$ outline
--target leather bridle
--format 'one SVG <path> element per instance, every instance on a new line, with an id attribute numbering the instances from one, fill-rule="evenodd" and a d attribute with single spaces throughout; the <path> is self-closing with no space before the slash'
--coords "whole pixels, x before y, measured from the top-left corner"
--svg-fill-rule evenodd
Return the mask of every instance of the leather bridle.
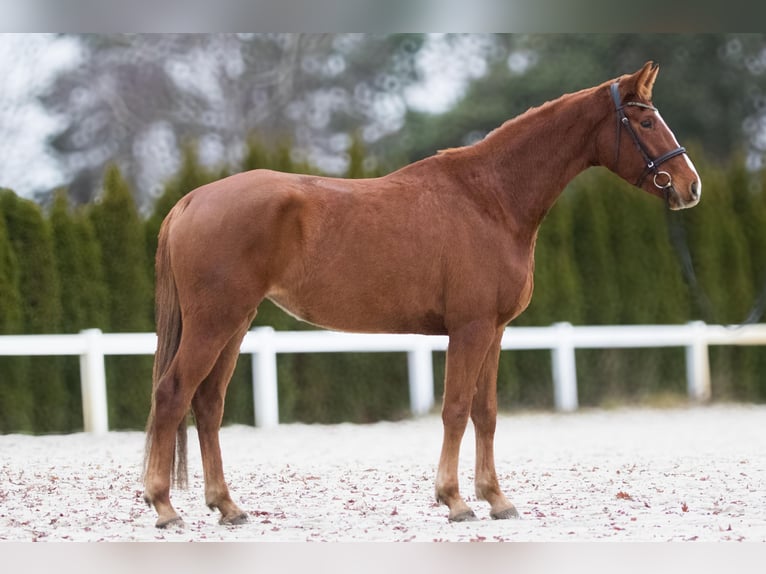
<path id="1" fill-rule="evenodd" d="M 625 127 L 636 147 L 644 159 L 646 166 L 643 172 L 635 184 L 639 188 L 650 173 L 654 174 L 654 185 L 663 193 L 667 205 L 669 198 L 669 192 L 672 188 L 672 177 L 668 172 L 659 170 L 659 166 L 668 160 L 679 155 L 686 153 L 686 149 L 680 146 L 656 158 L 653 158 L 631 125 L 625 113 L 624 108 L 629 106 L 642 108 L 657 112 L 656 107 L 640 102 L 631 102 L 621 103 L 620 99 L 618 82 L 614 82 L 610 87 L 612 97 L 618 116 L 618 123 L 615 168 L 619 162 L 621 128 Z M 670 218 L 670 210 L 667 209 L 670 239 L 678 254 L 684 276 L 689 286 L 697 296 L 699 307 L 709 324 L 713 322 L 710 300 L 700 285 L 697 279 L 688 245 L 685 230 L 679 221 Z M 731 326 L 735 328 L 758 322 L 766 311 L 766 278 L 760 293 L 756 299 L 747 317 L 738 325 Z M 657 181 L 660 177 L 667 178 L 667 182 Z"/>
<path id="2" fill-rule="evenodd" d="M 686 153 L 686 149 L 680 146 L 654 159 L 630 123 L 629 119 L 625 113 L 625 108 L 630 106 L 642 108 L 657 112 L 656 108 L 648 104 L 633 101 L 622 103 L 619 92 L 619 82 L 614 82 L 610 88 L 612 97 L 618 117 L 618 123 L 615 166 L 619 163 L 621 129 L 625 127 L 638 150 L 644 159 L 646 166 L 642 174 L 635 183 L 636 187 L 641 187 L 649 173 L 654 173 L 653 182 L 656 188 L 664 192 L 672 188 L 672 177 L 668 172 L 659 170 L 659 166 L 668 160 L 679 155 Z M 663 183 L 662 178 L 667 178 Z"/>

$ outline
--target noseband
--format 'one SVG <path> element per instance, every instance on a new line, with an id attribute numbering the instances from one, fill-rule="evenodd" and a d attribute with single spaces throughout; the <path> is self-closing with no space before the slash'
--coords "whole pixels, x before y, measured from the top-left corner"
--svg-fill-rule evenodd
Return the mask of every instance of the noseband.
<path id="1" fill-rule="evenodd" d="M 617 81 L 610 86 L 612 98 L 618 115 L 618 123 L 616 153 L 616 165 L 619 161 L 621 128 L 625 127 L 643 158 L 646 164 L 644 171 L 635 184 L 637 187 L 641 187 L 646 178 L 650 173 L 654 173 L 653 182 L 658 189 L 665 191 L 672 187 L 672 177 L 668 172 L 659 170 L 661 164 L 674 157 L 685 153 L 686 149 L 680 146 L 656 158 L 652 158 L 649 152 L 630 123 L 624 108 L 630 106 L 642 108 L 657 112 L 656 108 L 650 105 L 639 102 L 631 102 L 621 103 Z M 662 178 L 666 178 L 668 180 L 663 183 Z"/>

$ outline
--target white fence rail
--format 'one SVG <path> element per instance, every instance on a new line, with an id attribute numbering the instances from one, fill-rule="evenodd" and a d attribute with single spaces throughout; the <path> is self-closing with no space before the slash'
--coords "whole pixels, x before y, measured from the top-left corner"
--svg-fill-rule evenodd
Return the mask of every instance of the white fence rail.
<path id="1" fill-rule="evenodd" d="M 708 350 L 709 345 L 766 345 L 766 324 L 731 327 L 694 322 L 682 325 L 598 326 L 573 326 L 568 323 L 557 323 L 549 327 L 513 327 L 506 329 L 502 341 L 502 350 L 548 349 L 552 351 L 555 408 L 563 412 L 578 409 L 575 350 L 579 348 L 621 348 L 682 347 L 686 348 L 687 389 L 690 400 L 707 401 L 711 395 Z M 242 344 L 240 352 L 253 354 L 252 372 L 256 426 L 266 427 L 278 424 L 278 407 L 276 355 L 282 353 L 356 352 L 406 352 L 408 359 L 410 403 L 413 414 L 426 414 L 434 404 L 432 352 L 446 350 L 448 339 L 444 336 L 358 334 L 317 331 L 278 332 L 266 326 L 249 331 Z M 95 328 L 77 334 L 59 335 L 0 335 L 0 356 L 78 355 L 80 359 L 84 429 L 89 432 L 104 433 L 108 431 L 106 384 L 104 355 L 152 355 L 156 348 L 156 335 L 152 333 L 105 334 Z"/>

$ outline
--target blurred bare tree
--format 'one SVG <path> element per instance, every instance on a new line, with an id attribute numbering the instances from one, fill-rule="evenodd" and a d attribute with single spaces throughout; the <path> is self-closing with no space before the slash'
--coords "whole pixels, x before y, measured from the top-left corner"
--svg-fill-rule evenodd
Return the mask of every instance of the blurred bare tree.
<path id="1" fill-rule="evenodd" d="M 248 136 L 256 129 L 260 136 L 293 142 L 295 152 L 329 172 L 344 170 L 352 133 L 359 132 L 370 142 L 401 128 L 405 111 L 403 89 L 417 79 L 416 57 L 424 40 L 419 35 L 183 34 L 142 34 L 134 35 L 79 35 L 86 50 L 82 66 L 64 71 L 42 97 L 44 105 L 69 123 L 49 142 L 70 178 L 70 195 L 78 202 L 89 201 L 98 189 L 105 163 L 116 160 L 139 194 L 138 202 L 145 206 L 158 194 L 165 179 L 179 168 L 182 143 L 190 138 L 198 141 L 203 162 L 236 166 L 243 156 Z"/>
<path id="2" fill-rule="evenodd" d="M 766 162 L 766 34 L 474 34 L 441 36 L 346 34 L 144 34 L 136 35 L 79 35 L 84 54 L 82 66 L 63 70 L 41 101 L 67 124 L 49 143 L 70 184 L 71 196 L 80 203 L 94 198 L 107 161 L 115 160 L 138 195 L 138 203 L 146 210 L 167 179 L 179 169 L 184 141 L 197 141 L 201 160 L 208 166 L 239 168 L 249 136 L 256 132 L 261 140 L 290 145 L 298 163 L 309 161 L 327 173 L 345 172 L 353 135 L 360 134 L 368 152 L 376 155 L 387 170 L 431 154 L 438 149 L 474 142 L 509 118 L 562 93 L 586 87 L 635 69 L 649 59 L 659 60 L 663 70 L 655 92 L 656 99 L 684 142 L 695 142 L 723 161 L 743 150 L 755 169 Z"/>

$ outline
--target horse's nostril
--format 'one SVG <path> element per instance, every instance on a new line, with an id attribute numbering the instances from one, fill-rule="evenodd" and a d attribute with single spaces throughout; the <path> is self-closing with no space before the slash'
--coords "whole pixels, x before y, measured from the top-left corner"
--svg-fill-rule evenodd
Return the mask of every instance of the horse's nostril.
<path id="1" fill-rule="evenodd" d="M 699 188 L 698 183 L 696 180 L 692 182 L 690 192 L 693 199 L 697 199 L 699 196 Z"/>

